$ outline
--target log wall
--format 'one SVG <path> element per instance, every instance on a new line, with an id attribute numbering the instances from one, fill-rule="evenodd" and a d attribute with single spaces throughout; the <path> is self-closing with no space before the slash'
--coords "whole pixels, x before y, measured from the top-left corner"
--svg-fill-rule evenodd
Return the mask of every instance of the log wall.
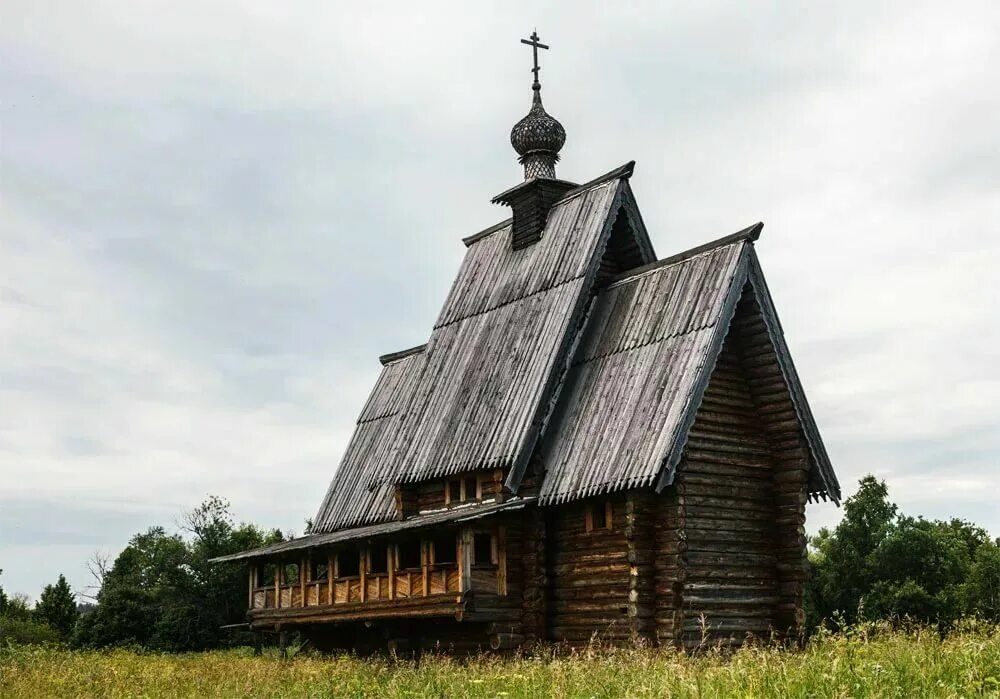
<path id="1" fill-rule="evenodd" d="M 590 532 L 586 530 L 586 512 L 592 501 L 587 500 L 550 508 L 548 528 L 548 577 L 550 596 L 548 601 L 549 637 L 554 640 L 583 645 L 595 635 L 601 639 L 616 642 L 630 640 L 635 626 L 629 619 L 630 568 L 626 535 L 626 499 L 622 494 L 609 498 L 612 505 L 612 526 L 610 530 L 596 526 Z"/>
<path id="2" fill-rule="evenodd" d="M 773 620 L 776 632 L 783 635 L 796 636 L 801 633 L 804 616 L 802 605 L 803 589 L 807 574 L 805 523 L 805 510 L 809 464 L 808 446 L 799 425 L 793 405 L 757 304 L 748 292 L 741 300 L 733 325 L 734 347 L 741 361 L 758 417 L 772 454 L 772 490 L 774 498 L 775 516 L 773 522 L 774 551 L 777 561 L 778 601 Z"/>
<path id="3" fill-rule="evenodd" d="M 658 552 L 664 562 L 658 567 L 657 596 L 657 636 L 666 639 L 672 631 L 676 644 L 691 647 L 704 643 L 741 642 L 749 635 L 798 634 L 802 620 L 802 588 L 805 572 L 804 511 L 808 465 L 806 447 L 764 324 L 750 293 L 742 299 L 696 417 L 674 485 L 676 508 L 668 504 L 660 513 Z M 676 558 L 671 560 L 672 546 L 677 547 Z M 675 528 L 669 525 L 673 513 Z"/>

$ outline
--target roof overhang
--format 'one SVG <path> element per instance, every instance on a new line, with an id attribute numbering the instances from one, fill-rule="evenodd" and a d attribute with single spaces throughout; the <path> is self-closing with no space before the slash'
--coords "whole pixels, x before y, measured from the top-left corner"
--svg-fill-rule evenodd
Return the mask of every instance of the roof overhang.
<path id="1" fill-rule="evenodd" d="M 438 526 L 456 526 L 499 514 L 523 509 L 537 502 L 535 497 L 520 497 L 497 503 L 477 503 L 419 515 L 406 519 L 326 533 L 309 535 L 259 548 L 209 559 L 210 563 L 230 562 L 260 558 L 279 557 L 289 553 L 324 546 L 367 540 L 409 531 Z"/>

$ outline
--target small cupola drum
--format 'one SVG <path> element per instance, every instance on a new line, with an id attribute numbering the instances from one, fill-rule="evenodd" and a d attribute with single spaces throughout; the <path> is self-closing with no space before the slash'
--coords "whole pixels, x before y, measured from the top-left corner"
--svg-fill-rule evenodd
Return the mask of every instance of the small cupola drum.
<path id="1" fill-rule="evenodd" d="M 529 39 L 522 39 L 521 43 L 531 46 L 533 50 L 533 97 L 530 112 L 513 126 L 509 139 L 524 169 L 524 182 L 493 198 L 492 202 L 510 206 L 513 210 L 513 222 L 512 245 L 515 249 L 526 247 L 541 239 L 548 212 L 554 202 L 577 185 L 556 178 L 555 166 L 559 159 L 559 152 L 565 143 L 566 133 L 561 123 L 546 112 L 542 103 L 539 76 L 538 49 L 549 49 L 547 45 L 540 43 L 537 32 L 533 32 Z"/>

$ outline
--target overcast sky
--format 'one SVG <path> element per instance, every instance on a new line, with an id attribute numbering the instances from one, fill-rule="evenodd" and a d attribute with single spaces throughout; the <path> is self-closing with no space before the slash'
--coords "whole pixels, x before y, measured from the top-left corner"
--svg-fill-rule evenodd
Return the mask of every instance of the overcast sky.
<path id="1" fill-rule="evenodd" d="M 237 518 L 298 531 L 317 508 L 385 353 L 425 342 L 464 250 L 459 239 L 507 217 L 488 200 L 521 179 L 507 133 L 530 106 L 530 50 L 517 41 L 535 27 L 552 49 L 541 56 L 544 103 L 568 130 L 559 176 L 582 182 L 632 159 L 638 161 L 632 183 L 659 257 L 663 257 L 764 220 L 758 251 L 797 365 L 846 495 L 869 471 L 888 481 L 892 497 L 909 513 L 971 519 L 999 535 L 1000 288 L 1000 6 L 996 2 L 684 3 L 486 3 L 192 2 L 56 2 L 4 0 L 0 13 L 0 580 L 5 589 L 33 595 L 63 571 L 77 590 L 89 583 L 84 562 L 96 549 L 116 554 L 132 534 L 156 523 L 173 527 L 180 513 L 214 493 L 230 500 Z M 841 512 L 829 504 L 809 507 L 809 530 L 836 522 Z"/>

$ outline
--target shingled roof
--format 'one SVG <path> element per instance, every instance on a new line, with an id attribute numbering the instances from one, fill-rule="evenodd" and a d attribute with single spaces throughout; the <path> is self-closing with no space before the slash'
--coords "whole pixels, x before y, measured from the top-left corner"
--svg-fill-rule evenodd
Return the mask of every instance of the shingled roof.
<path id="1" fill-rule="evenodd" d="M 657 263 L 630 188 L 631 163 L 569 192 L 552 206 L 539 242 L 519 249 L 512 246 L 510 220 L 466 239 L 467 253 L 426 345 L 382 357 L 384 367 L 314 521 L 314 532 L 325 533 L 394 519 L 393 486 L 489 467 L 510 468 L 506 488 L 517 493 L 530 458 L 537 453 L 544 470 L 540 503 L 553 504 L 624 488 L 669 485 L 737 301 L 747 284 L 757 295 L 813 458 L 813 491 L 839 499 L 839 488 L 787 351 L 753 248 L 761 225 Z M 625 271 L 608 284 L 609 274 Z"/>
<path id="2" fill-rule="evenodd" d="M 533 450 L 550 397 L 569 361 L 570 342 L 578 331 L 619 212 L 635 208 L 627 181 L 633 169 L 630 164 L 569 192 L 551 208 L 540 242 L 514 250 L 509 223 L 468 240 L 468 251 L 425 348 L 387 364 L 359 420 L 346 454 L 314 521 L 314 531 L 323 532 L 390 519 L 393 515 L 392 485 L 489 467 L 499 467 L 521 472 Z M 620 219 L 627 222 L 637 261 L 649 262 L 655 259 L 640 218 L 626 213 Z"/>

